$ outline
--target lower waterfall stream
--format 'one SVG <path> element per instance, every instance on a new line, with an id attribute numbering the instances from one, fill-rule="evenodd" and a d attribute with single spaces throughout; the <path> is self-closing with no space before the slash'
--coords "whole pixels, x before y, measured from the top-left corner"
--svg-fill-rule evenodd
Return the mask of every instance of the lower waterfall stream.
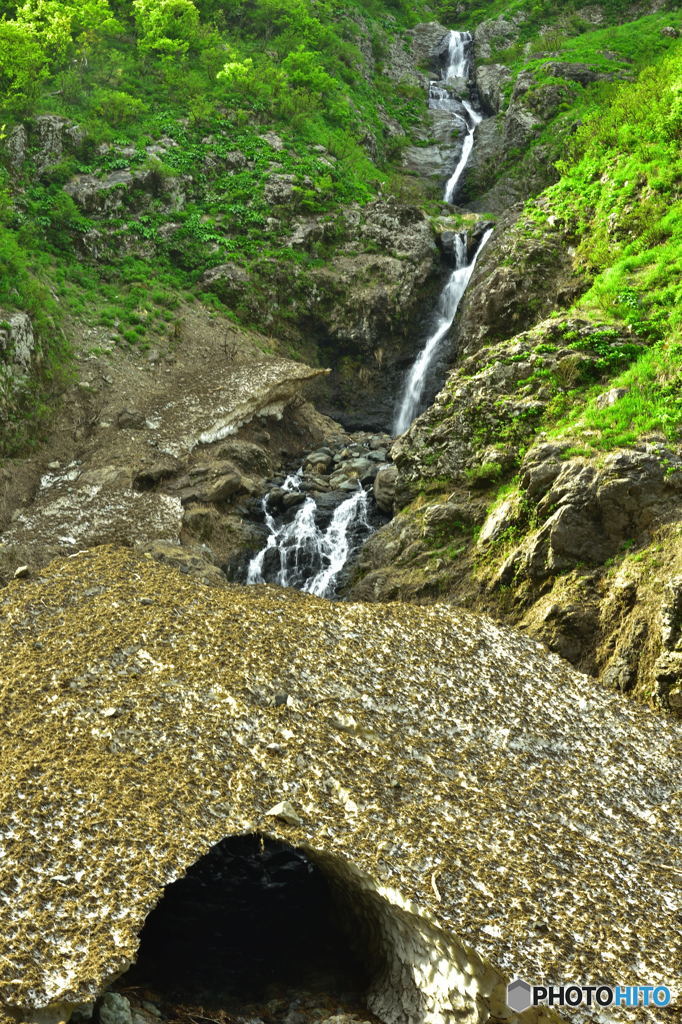
<path id="1" fill-rule="evenodd" d="M 441 344 L 446 337 L 454 321 L 459 306 L 476 264 L 477 258 L 492 234 L 492 227 L 484 233 L 473 257 L 469 259 L 467 248 L 467 233 L 457 234 L 455 242 L 455 254 L 456 264 L 438 300 L 436 325 L 410 370 L 407 377 L 396 414 L 393 429 L 395 435 L 402 434 L 410 425 L 419 413 L 425 388 L 428 381 L 430 372 L 438 355 Z"/>
<path id="2" fill-rule="evenodd" d="M 263 498 L 262 507 L 266 525 L 270 532 L 266 545 L 249 563 L 246 580 L 247 584 L 271 582 L 283 587 L 293 587 L 320 597 L 335 597 L 338 577 L 351 556 L 356 553 L 361 544 L 372 531 L 368 518 L 369 493 L 359 484 L 357 489 L 337 505 L 327 525 L 315 498 L 307 496 L 290 521 L 285 519 L 278 522 L 268 508 L 268 496 Z M 281 489 L 290 494 L 298 494 L 304 471 L 302 467 L 297 473 L 286 477 Z"/>

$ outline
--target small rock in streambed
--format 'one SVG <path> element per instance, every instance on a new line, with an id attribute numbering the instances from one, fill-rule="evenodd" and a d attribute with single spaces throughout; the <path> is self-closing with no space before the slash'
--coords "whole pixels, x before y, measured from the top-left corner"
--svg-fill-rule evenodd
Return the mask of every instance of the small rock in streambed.
<path id="1" fill-rule="evenodd" d="M 158 1006 L 154 1003 L 148 1000 L 142 1000 L 141 1007 L 146 1011 L 153 1016 L 160 1018 L 163 1016 Z"/>
<path id="2" fill-rule="evenodd" d="M 116 992 L 107 992 L 103 998 L 98 1013 L 100 1024 L 133 1024 L 133 1018 L 129 1000 L 124 996 Z"/>

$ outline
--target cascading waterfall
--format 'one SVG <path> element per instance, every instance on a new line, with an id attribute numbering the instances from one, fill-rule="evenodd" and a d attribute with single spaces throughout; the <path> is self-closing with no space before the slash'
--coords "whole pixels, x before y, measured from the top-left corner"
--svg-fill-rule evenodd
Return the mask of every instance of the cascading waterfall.
<path id="1" fill-rule="evenodd" d="M 450 329 L 476 264 L 477 259 L 492 233 L 490 228 L 483 236 L 473 258 L 469 262 L 467 255 L 467 237 L 464 232 L 456 237 L 455 250 L 456 266 L 449 278 L 438 300 L 436 327 L 419 354 L 408 375 L 395 419 L 393 431 L 396 436 L 403 433 L 410 425 L 418 413 L 430 370 L 438 354 L 440 345 Z"/>
<path id="2" fill-rule="evenodd" d="M 473 38 L 471 33 L 451 31 L 449 35 L 447 63 L 441 79 L 446 85 L 453 79 L 469 80 L 471 62 L 470 55 Z M 461 155 L 455 170 L 446 183 L 444 196 L 445 202 L 452 202 L 460 179 L 469 161 L 473 147 L 476 127 L 481 123 L 482 117 L 467 100 L 461 100 L 465 115 L 453 111 L 466 127 L 466 132 Z M 447 109 L 446 103 L 442 100 L 438 105 L 443 109 Z"/>
<path id="3" fill-rule="evenodd" d="M 462 104 L 465 111 L 465 116 L 461 118 L 467 129 L 467 134 L 464 140 L 461 156 L 453 173 L 446 183 L 444 198 L 446 202 L 451 203 L 462 175 L 469 161 L 473 149 L 476 127 L 482 122 L 482 116 L 476 112 L 469 102 L 463 99 Z"/>
<path id="4" fill-rule="evenodd" d="M 458 32 L 453 30 L 449 32 L 448 43 L 448 52 L 447 63 L 444 76 L 444 82 L 454 78 L 468 78 L 470 63 L 470 49 L 473 38 L 472 34 L 468 32 Z"/>
<path id="5" fill-rule="evenodd" d="M 299 508 L 277 520 L 268 507 L 268 496 L 264 498 L 261 505 L 268 533 L 267 543 L 249 562 L 246 582 L 250 584 L 272 582 L 284 587 L 294 587 L 321 597 L 335 598 L 340 573 L 373 529 L 368 520 L 368 493 L 360 486 L 336 506 L 330 520 L 312 496 L 306 495 L 303 468 L 285 479 L 280 491 L 298 493 Z M 467 233 L 458 234 L 455 241 L 455 267 L 439 298 L 435 328 L 417 358 L 408 375 L 394 423 L 394 434 L 400 434 L 408 427 L 420 410 L 423 394 L 441 344 L 451 327 L 479 255 L 491 234 L 491 229 L 484 234 L 473 257 L 469 259 Z M 447 111 L 464 123 L 466 131 L 460 158 L 445 187 L 445 202 L 452 201 L 473 149 L 475 129 L 482 119 L 471 103 L 457 98 L 451 84 L 457 82 L 468 82 L 470 75 L 472 34 L 452 31 L 448 37 L 447 53 L 440 81 L 431 83 L 428 102 L 432 108 Z"/>
<path id="6" fill-rule="evenodd" d="M 458 235 L 455 241 L 455 267 L 439 297 L 435 328 L 409 371 L 397 410 L 393 426 L 394 435 L 399 435 L 407 429 L 419 412 L 424 391 L 442 342 L 449 332 L 481 251 L 489 239 L 492 229 L 489 229 L 483 236 L 472 259 L 468 261 L 466 233 Z M 458 112 L 458 101 L 453 99 L 447 85 L 453 79 L 469 79 L 471 62 L 470 57 L 472 38 L 471 33 L 451 31 L 448 38 L 447 61 L 440 82 L 431 82 L 428 102 L 432 108 L 450 110 L 466 127 L 467 131 L 459 160 L 445 187 L 444 199 L 448 204 L 453 201 L 458 185 L 472 153 L 476 128 L 483 118 L 467 100 L 460 100 L 464 115 Z"/>
<path id="7" fill-rule="evenodd" d="M 278 524 L 267 508 L 267 497 L 263 499 L 262 506 L 269 535 L 265 547 L 254 556 L 248 567 L 246 583 L 251 584 L 272 582 L 284 587 L 293 587 L 321 597 L 334 597 L 339 575 L 351 556 L 372 531 L 368 521 L 368 493 L 359 485 L 357 490 L 337 506 L 326 529 L 318 525 L 319 510 L 314 498 L 307 496 L 291 521 Z M 302 473 L 301 469 L 297 474 L 287 478 L 281 488 L 287 491 L 297 491 Z"/>

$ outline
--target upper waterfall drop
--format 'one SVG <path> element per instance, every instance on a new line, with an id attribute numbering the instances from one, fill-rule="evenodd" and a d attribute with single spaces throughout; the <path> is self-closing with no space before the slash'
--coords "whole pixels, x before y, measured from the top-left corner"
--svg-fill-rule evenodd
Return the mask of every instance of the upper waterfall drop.
<path id="1" fill-rule="evenodd" d="M 403 433 L 419 413 L 425 389 L 442 343 L 453 324 L 458 308 L 474 269 L 478 257 L 492 233 L 492 228 L 485 232 L 472 259 L 468 258 L 467 237 L 465 233 L 457 236 L 455 243 L 455 268 L 449 277 L 438 301 L 435 328 L 410 369 L 397 408 L 393 426 L 394 436 Z M 470 101 L 456 98 L 447 84 L 453 79 L 463 79 L 468 82 L 471 74 L 471 50 L 474 36 L 468 32 L 459 32 L 452 30 L 447 38 L 447 55 L 443 65 L 440 82 L 431 82 L 429 93 L 430 107 L 448 110 L 466 126 L 466 132 L 459 161 L 445 184 L 444 202 L 452 202 L 473 150 L 475 131 L 483 119 Z M 470 100 L 475 99 L 469 89 Z"/>
<path id="2" fill-rule="evenodd" d="M 449 32 L 448 45 L 448 53 L 447 64 L 443 78 L 446 83 L 454 78 L 468 78 L 470 63 L 470 50 L 473 39 L 471 32 L 458 32 L 453 30 Z"/>

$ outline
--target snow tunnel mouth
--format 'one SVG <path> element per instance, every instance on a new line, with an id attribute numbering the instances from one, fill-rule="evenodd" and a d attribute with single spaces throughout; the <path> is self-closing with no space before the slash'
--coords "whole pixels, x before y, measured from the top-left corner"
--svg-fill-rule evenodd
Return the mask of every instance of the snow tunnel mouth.
<path id="1" fill-rule="evenodd" d="M 298 996 L 302 993 L 323 993 L 348 1006 L 365 1006 L 371 967 L 348 933 L 325 875 L 304 852 L 282 841 L 255 834 L 225 838 L 187 870 L 185 876 L 168 885 L 161 900 L 147 918 L 141 932 L 137 960 L 115 987 L 152 993 L 163 1003 L 220 1008 Z"/>
<path id="2" fill-rule="evenodd" d="M 130 998 L 135 1012 L 151 1001 L 163 1011 L 153 1018 L 138 1013 L 147 1024 L 191 1024 L 264 1021 L 268 1024 L 325 1024 L 341 1013 L 350 1024 L 375 1020 L 388 1024 L 481 1024 L 493 1018 L 514 1024 L 522 1019 L 507 1013 L 505 979 L 490 963 L 393 889 L 382 888 L 341 854 L 305 847 L 299 848 L 277 838 L 255 833 L 222 839 L 171 885 L 144 922 L 136 962 L 116 983 L 115 988 Z M 130 1024 L 140 1024 L 133 1012 Z"/>

